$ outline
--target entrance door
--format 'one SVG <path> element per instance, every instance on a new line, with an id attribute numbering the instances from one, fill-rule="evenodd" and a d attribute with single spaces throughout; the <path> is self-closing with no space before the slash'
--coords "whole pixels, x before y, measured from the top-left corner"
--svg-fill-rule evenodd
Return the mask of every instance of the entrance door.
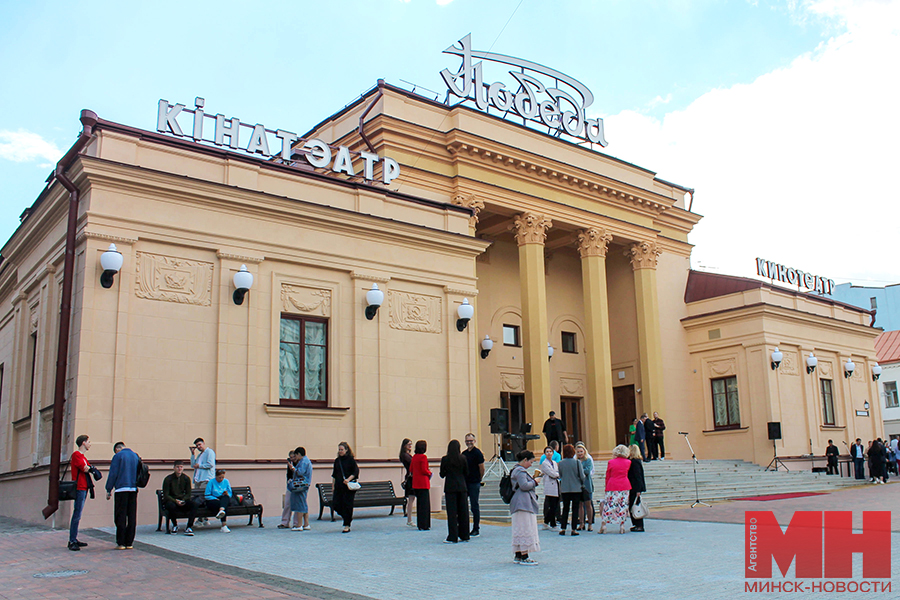
<path id="1" fill-rule="evenodd" d="M 501 395 L 501 407 L 509 410 L 509 433 L 514 434 L 520 434 L 522 425 L 525 421 L 525 398 L 524 394 L 515 394 L 504 392 Z M 511 439 L 507 436 L 503 436 L 502 449 L 510 451 L 514 455 L 526 447 L 521 440 Z"/>
<path id="2" fill-rule="evenodd" d="M 636 417 L 635 392 L 634 385 L 613 387 L 615 422 L 616 443 L 627 445 L 629 437 L 628 429 Z"/>
<path id="3" fill-rule="evenodd" d="M 560 402 L 560 406 L 561 418 L 566 427 L 567 438 L 566 443 L 574 445 L 578 441 L 584 441 L 581 422 L 581 418 L 582 414 L 581 410 L 582 398 L 578 397 L 561 397 Z"/>

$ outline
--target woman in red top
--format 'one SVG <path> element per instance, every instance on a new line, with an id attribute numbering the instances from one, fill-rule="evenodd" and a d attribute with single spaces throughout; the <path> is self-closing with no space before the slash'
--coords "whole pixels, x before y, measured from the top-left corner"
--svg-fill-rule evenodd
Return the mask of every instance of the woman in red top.
<path id="1" fill-rule="evenodd" d="M 70 464 L 72 478 L 76 483 L 76 492 L 70 526 L 68 549 L 74 551 L 78 551 L 83 547 L 87 546 L 87 543 L 78 541 L 77 538 L 80 520 L 89 489 L 90 465 L 84 455 L 92 445 L 87 435 L 80 435 L 76 440 L 77 450 L 71 455 Z"/>
<path id="2" fill-rule="evenodd" d="M 430 529 L 430 480 L 432 473 L 428 465 L 428 459 L 425 453 L 427 449 L 427 442 L 419 439 L 416 444 L 410 467 L 410 471 L 412 475 L 412 487 L 416 497 L 417 513 L 417 529 L 426 531 Z"/>
<path id="3" fill-rule="evenodd" d="M 605 496 L 601 518 L 602 522 L 598 533 L 602 534 L 606 532 L 607 523 L 619 524 L 619 533 L 625 533 L 625 521 L 628 516 L 628 498 L 631 485 L 627 475 L 632 462 L 627 458 L 629 454 L 628 448 L 623 445 L 617 445 L 613 451 L 613 457 L 607 464 L 605 483 Z"/>

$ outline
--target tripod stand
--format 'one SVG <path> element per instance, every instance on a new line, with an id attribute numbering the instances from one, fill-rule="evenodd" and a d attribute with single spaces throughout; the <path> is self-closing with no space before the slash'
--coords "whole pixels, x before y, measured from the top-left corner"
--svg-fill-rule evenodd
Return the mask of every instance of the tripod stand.
<path id="1" fill-rule="evenodd" d="M 778 458 L 777 453 L 777 440 L 773 440 L 773 444 L 774 456 L 772 460 L 767 467 L 766 470 L 767 471 L 771 470 L 778 471 L 779 467 L 784 467 L 785 471 L 789 471 L 785 464 Z"/>
<path id="2" fill-rule="evenodd" d="M 690 442 L 688 438 L 688 432 L 677 432 L 682 435 L 683 435 L 685 440 L 688 445 L 692 455 L 693 475 L 695 485 L 696 501 L 690 505 L 692 509 L 698 506 L 703 506 L 710 507 L 710 505 L 701 501 L 699 497 L 699 489 L 697 477 L 697 468 L 698 460 Z"/>
<path id="3" fill-rule="evenodd" d="M 495 470 L 497 470 L 496 474 L 501 477 L 506 474 L 509 474 L 509 469 L 502 457 L 501 443 L 499 434 L 494 434 L 494 445 L 495 451 L 493 456 L 489 462 L 484 474 L 485 478 Z"/>

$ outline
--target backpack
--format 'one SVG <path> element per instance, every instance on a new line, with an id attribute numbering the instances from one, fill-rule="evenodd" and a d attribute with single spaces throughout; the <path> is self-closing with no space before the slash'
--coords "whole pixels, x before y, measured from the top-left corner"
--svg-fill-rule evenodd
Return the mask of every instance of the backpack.
<path id="1" fill-rule="evenodd" d="M 502 476 L 500 480 L 500 487 L 499 485 L 501 499 L 507 504 L 511 503 L 515 490 L 511 478 L 511 471 Z"/>
<path id="2" fill-rule="evenodd" d="M 140 458 L 137 466 L 136 483 L 137 487 L 141 488 L 145 488 L 148 484 L 150 477 L 149 467 Z"/>

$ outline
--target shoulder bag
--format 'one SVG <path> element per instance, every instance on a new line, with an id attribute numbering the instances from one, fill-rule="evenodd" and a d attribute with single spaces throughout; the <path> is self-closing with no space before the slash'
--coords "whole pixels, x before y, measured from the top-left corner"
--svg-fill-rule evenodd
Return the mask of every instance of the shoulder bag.
<path id="1" fill-rule="evenodd" d="M 59 482 L 58 491 L 58 500 L 62 501 L 67 500 L 74 500 L 76 496 L 76 480 L 67 480 L 65 476 L 68 470 L 70 463 L 67 463 Z"/>
<path id="2" fill-rule="evenodd" d="M 361 488 L 361 484 L 355 480 L 353 480 L 345 484 L 350 491 L 356 491 Z M 342 462 L 341 464 L 340 460 L 338 463 L 341 470 L 342 479 L 346 480 L 346 476 L 343 470 Z"/>
<path id="3" fill-rule="evenodd" d="M 638 520 L 647 518 L 649 515 L 649 510 L 646 506 L 642 501 L 642 497 L 638 496 L 632 506 L 631 511 L 633 518 Z"/>

